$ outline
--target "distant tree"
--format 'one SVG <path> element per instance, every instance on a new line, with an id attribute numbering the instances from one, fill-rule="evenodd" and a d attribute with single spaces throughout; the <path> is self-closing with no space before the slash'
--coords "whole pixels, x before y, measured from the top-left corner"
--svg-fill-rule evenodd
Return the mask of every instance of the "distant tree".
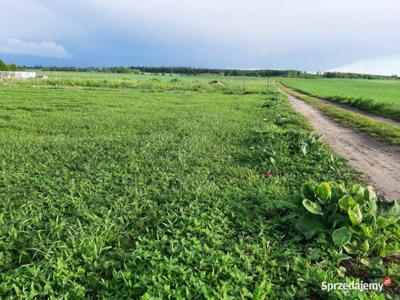
<path id="1" fill-rule="evenodd" d="M 11 64 L 9 65 L 8 66 L 8 70 L 11 71 L 17 71 L 17 67 L 16 64 Z"/>
<path id="2" fill-rule="evenodd" d="M 8 67 L 1 59 L 0 62 L 0 71 L 8 71 Z"/>
<path id="3" fill-rule="evenodd" d="M 0 71 L 15 71 L 17 70 L 17 66 L 15 64 L 11 64 L 9 65 L 5 64 L 1 59 L 0 61 Z"/>

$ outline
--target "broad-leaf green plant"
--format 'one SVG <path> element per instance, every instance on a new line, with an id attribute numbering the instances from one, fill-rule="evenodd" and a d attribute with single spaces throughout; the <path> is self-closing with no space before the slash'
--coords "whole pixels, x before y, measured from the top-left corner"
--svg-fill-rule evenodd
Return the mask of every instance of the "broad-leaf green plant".
<path id="1" fill-rule="evenodd" d="M 400 247 L 399 239 L 400 235 L 400 211 L 399 204 L 395 202 L 380 201 L 377 197 L 372 186 L 364 187 L 358 184 L 348 187 L 342 182 L 325 182 L 318 184 L 314 184 L 308 183 L 303 185 L 302 190 L 303 202 L 303 215 L 297 220 L 296 227 L 308 240 L 322 233 L 328 234 L 335 245 L 346 252 L 351 255 L 362 256 L 379 255 L 383 257 L 399 253 Z"/>

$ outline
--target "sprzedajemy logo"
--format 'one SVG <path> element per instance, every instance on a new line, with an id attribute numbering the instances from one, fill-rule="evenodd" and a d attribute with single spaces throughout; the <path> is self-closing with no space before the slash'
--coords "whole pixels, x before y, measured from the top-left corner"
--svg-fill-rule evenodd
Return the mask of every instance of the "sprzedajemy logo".
<path id="1" fill-rule="evenodd" d="M 338 282 L 334 283 L 322 282 L 321 287 L 322 291 L 328 291 L 328 292 L 336 290 L 343 291 L 377 291 L 382 292 L 384 286 L 389 287 L 392 283 L 392 281 L 390 277 L 384 277 L 382 283 L 369 283 L 361 281 L 360 282 L 342 283 Z"/>

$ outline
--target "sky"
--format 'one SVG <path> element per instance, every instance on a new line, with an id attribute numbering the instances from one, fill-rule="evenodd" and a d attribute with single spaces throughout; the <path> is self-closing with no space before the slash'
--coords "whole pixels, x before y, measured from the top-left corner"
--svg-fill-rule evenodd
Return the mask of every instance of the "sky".
<path id="1" fill-rule="evenodd" d="M 121 0 L 0 0 L 1 15 L 0 20 L 0 60 L 21 65 L 71 66 L 178 66 L 253 69 L 296 69 L 306 71 L 339 71 L 389 75 L 400 74 L 400 0 L 278 0 Z"/>

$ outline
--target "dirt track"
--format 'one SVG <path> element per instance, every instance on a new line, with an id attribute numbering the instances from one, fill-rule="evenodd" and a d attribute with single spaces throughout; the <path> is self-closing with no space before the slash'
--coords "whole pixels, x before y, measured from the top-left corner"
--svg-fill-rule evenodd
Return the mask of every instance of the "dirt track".
<path id="1" fill-rule="evenodd" d="M 348 165 L 355 170 L 363 174 L 366 183 L 375 187 L 379 195 L 389 200 L 396 200 L 400 201 L 400 147 L 390 146 L 382 142 L 372 139 L 368 135 L 340 125 L 317 109 L 301 100 L 282 91 L 289 99 L 295 110 L 307 118 L 317 132 L 322 135 L 333 151 L 348 160 Z"/>
<path id="2" fill-rule="evenodd" d="M 319 98 L 313 97 L 322 103 L 331 105 L 335 106 L 357 113 L 361 115 L 366 116 L 375 120 L 383 122 L 393 126 L 398 127 L 400 128 L 400 122 L 398 121 L 387 118 L 373 114 L 363 111 L 351 106 L 339 103 L 333 102 L 335 101 L 330 101 Z"/>

